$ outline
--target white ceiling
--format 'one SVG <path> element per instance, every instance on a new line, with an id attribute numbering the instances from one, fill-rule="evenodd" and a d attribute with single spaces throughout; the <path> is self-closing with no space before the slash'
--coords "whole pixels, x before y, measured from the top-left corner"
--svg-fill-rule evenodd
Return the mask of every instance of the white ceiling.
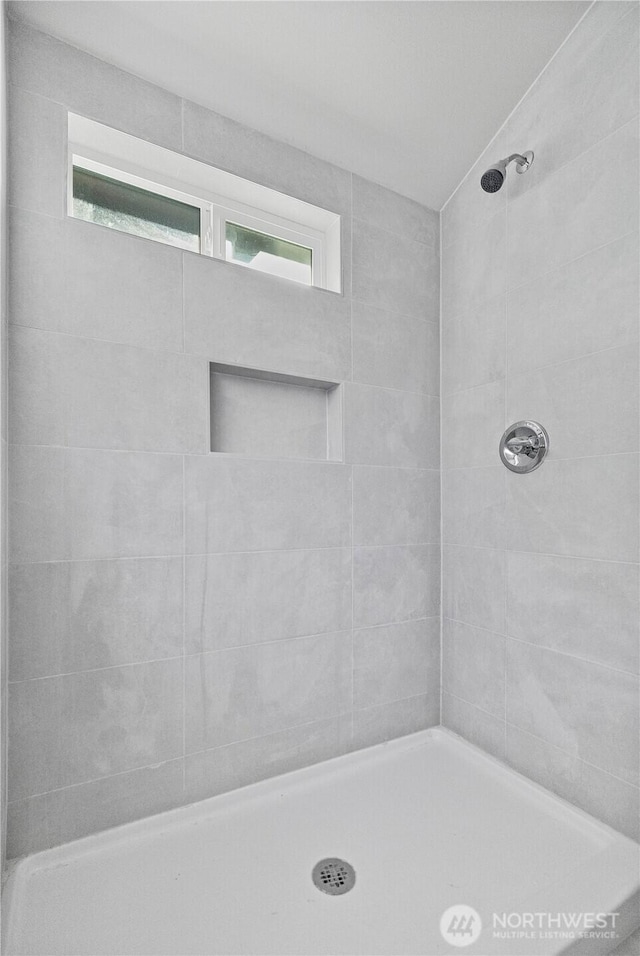
<path id="1" fill-rule="evenodd" d="M 440 210 L 441 206 L 590 4 L 576 0 L 258 0 L 22 0 L 10 4 L 10 14 L 172 91 Z M 536 148 L 534 143 L 514 143 L 512 149 Z"/>

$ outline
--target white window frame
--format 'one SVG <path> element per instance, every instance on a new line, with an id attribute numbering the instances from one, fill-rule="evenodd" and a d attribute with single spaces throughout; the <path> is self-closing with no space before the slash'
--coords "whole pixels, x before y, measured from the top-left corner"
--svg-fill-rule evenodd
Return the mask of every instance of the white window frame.
<path id="1" fill-rule="evenodd" d="M 340 292 L 340 217 L 334 214 L 170 151 L 69 113 L 71 135 L 71 119 L 78 120 L 81 129 L 97 127 L 96 140 L 102 145 L 107 142 L 109 152 L 93 148 L 85 142 L 73 142 L 70 135 L 68 154 L 67 203 L 68 215 L 74 218 L 73 201 L 73 168 L 78 167 L 183 203 L 199 209 L 201 226 L 200 254 L 246 267 L 250 265 L 226 259 L 226 223 L 230 222 L 311 249 L 311 286 Z M 228 180 L 236 193 L 245 192 L 251 198 L 264 196 L 273 208 L 266 210 L 228 197 L 206 185 L 208 171 L 215 186 Z M 301 223 L 271 211 L 279 205 L 289 210 L 300 211 L 315 224 Z M 113 151 L 119 147 L 122 155 L 114 158 Z M 318 229 L 316 223 L 327 226 Z M 164 242 L 159 238 L 150 241 Z"/>

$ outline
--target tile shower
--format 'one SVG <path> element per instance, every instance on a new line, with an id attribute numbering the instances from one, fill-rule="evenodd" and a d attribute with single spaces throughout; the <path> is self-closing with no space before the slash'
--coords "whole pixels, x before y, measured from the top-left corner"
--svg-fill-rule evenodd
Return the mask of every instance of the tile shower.
<path id="1" fill-rule="evenodd" d="M 9 24 L 10 534 L 8 857 L 18 856 L 441 723 L 623 833 L 638 838 L 638 91 L 637 4 L 596 3 L 518 106 L 440 214 L 187 101 L 27 27 Z M 342 220 L 343 295 L 311 289 L 66 218 L 66 111 L 70 110 L 337 212 Z M 210 454 L 210 362 L 336 384 L 343 407 L 343 446 L 332 461 Z M 525 477 L 509 474 L 498 461 L 497 441 L 506 426 L 522 417 L 539 419 L 551 434 L 551 452 L 542 470 Z M 481 171 L 515 148 L 537 151 L 528 176 L 510 175 L 502 191 L 489 196 L 478 187 Z"/>

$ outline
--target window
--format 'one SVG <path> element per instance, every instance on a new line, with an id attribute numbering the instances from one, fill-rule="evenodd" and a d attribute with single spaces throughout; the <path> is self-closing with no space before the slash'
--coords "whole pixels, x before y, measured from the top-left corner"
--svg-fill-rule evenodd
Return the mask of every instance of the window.
<path id="1" fill-rule="evenodd" d="M 69 161 L 68 214 L 73 217 L 312 286 L 340 291 L 340 218 L 336 214 L 78 116 L 69 113 Z"/>

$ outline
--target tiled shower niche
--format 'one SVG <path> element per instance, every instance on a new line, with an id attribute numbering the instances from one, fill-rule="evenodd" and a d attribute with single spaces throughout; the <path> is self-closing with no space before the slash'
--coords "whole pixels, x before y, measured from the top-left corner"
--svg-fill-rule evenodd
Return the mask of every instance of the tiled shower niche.
<path id="1" fill-rule="evenodd" d="M 339 383 L 306 378 L 258 369 L 210 362 L 210 452 L 263 457 L 341 461 L 343 457 L 342 426 L 342 397 Z"/>

